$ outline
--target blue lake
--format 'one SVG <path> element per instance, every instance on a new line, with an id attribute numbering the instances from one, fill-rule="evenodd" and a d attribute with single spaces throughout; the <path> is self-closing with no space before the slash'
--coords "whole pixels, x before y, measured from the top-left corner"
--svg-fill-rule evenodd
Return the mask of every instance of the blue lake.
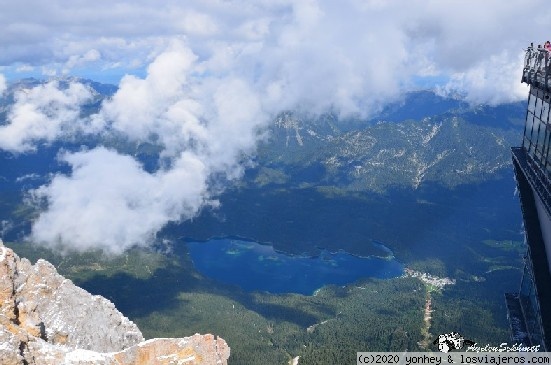
<path id="1" fill-rule="evenodd" d="M 317 257 L 295 256 L 276 252 L 271 245 L 263 245 L 253 242 L 230 239 L 216 239 L 205 242 L 187 242 L 192 260 L 196 268 L 201 274 L 224 283 L 237 285 L 247 291 L 265 291 L 273 293 L 296 293 L 311 295 L 316 290 L 325 285 L 331 284 L 342 285 L 351 283 L 361 278 L 390 278 L 399 276 L 403 274 L 403 265 L 393 258 L 365 257 L 354 256 L 342 251 L 335 253 L 324 251 Z"/>

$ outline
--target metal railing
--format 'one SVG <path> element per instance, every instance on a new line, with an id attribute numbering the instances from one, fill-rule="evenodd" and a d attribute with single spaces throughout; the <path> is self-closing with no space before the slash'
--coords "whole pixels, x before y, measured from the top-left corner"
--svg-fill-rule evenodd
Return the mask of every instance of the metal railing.
<path id="1" fill-rule="evenodd" d="M 533 189 L 537 192 L 544 205 L 548 215 L 551 217 L 551 181 L 550 177 L 546 171 L 542 169 L 541 164 L 534 159 L 524 148 L 520 148 L 512 148 L 513 156 L 522 168 L 525 173 L 525 175 Z"/>
<path id="2" fill-rule="evenodd" d="M 551 52 L 539 45 L 535 49 L 532 43 L 526 51 L 522 79 L 521 81 L 547 91 L 551 91 Z"/>

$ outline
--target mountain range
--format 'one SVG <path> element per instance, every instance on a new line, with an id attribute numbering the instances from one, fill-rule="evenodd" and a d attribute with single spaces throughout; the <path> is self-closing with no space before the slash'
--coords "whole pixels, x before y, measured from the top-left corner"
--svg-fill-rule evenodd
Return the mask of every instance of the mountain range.
<path id="1" fill-rule="evenodd" d="M 516 197 L 509 148 L 520 144 L 526 105 L 522 102 L 493 106 L 476 106 L 429 91 L 412 92 L 368 119 L 355 117 L 340 118 L 335 112 L 315 116 L 293 111 L 279 112 L 264 130 L 258 130 L 258 146 L 253 154 L 242 157 L 243 175 L 218 189 L 216 204 L 205 206 L 193 219 L 170 223 L 156 235 L 159 269 L 142 267 L 142 254 L 128 253 L 138 257 L 131 266 L 147 279 L 124 272 L 101 254 L 91 253 L 67 259 L 49 252 L 87 291 L 108 297 L 146 332 L 158 336 L 191 328 L 197 331 L 221 333 L 232 348 L 233 361 L 259 365 L 266 356 L 285 360 L 300 354 L 302 360 L 322 364 L 325 359 L 344 358 L 356 348 L 395 349 L 410 348 L 431 333 L 445 333 L 455 330 L 480 342 L 507 339 L 503 292 L 518 288 L 523 248 L 520 227 L 520 211 Z M 203 277 L 195 270 L 186 247 L 187 241 L 207 241 L 216 237 L 237 237 L 271 246 L 280 253 L 317 256 L 323 250 L 334 252 L 341 250 L 358 256 L 385 255 L 373 243 L 385 245 L 396 259 L 414 271 L 452 279 L 457 283 L 433 294 L 414 278 L 379 281 L 368 280 L 340 287 L 324 287 L 319 297 L 293 294 L 248 293 Z M 70 173 L 68 166 L 56 160 L 59 150 L 73 151 L 104 145 L 135 157 L 150 174 L 160 169 L 160 149 L 154 142 L 136 143 L 117 135 L 98 134 L 41 142 L 35 154 L 0 152 L 0 229 L 4 240 L 14 242 L 13 248 L 42 253 L 46 252 L 16 242 L 23 241 L 41 207 L 27 204 L 27 192 L 49 182 L 55 172 Z M 114 87 L 81 80 L 95 90 L 93 99 L 82 110 L 83 115 L 94 113 L 115 91 Z M 37 80 L 27 80 L 12 86 L 0 105 L 0 126 L 13 101 L 11 91 Z M 432 300 L 433 317 L 429 333 L 421 336 L 427 294 Z M 357 325 L 360 313 L 367 321 L 380 320 L 385 329 L 374 334 L 371 327 Z M 361 288 L 379 293 L 376 302 L 365 304 L 372 295 Z M 257 323 L 262 323 L 262 337 L 251 337 L 258 332 Z M 324 322 L 311 333 L 305 331 L 309 326 Z M 393 302 L 393 310 L 383 310 L 386 302 Z M 240 325 L 236 327 L 235 308 L 239 310 Z M 406 303 L 402 297 L 415 295 L 415 299 Z M 139 295 L 145 298 L 141 304 L 132 299 Z M 95 271 L 95 267 L 109 267 L 109 271 Z M 155 295 L 142 294 L 146 287 Z M 331 336 L 339 330 L 338 340 Z"/>

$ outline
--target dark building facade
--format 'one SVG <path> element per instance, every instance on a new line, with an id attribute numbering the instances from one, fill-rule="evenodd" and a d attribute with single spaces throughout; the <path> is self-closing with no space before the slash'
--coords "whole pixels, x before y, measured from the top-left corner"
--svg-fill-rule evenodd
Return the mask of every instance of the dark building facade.
<path id="1" fill-rule="evenodd" d="M 551 60 L 551 54 L 542 48 L 532 46 L 527 49 L 522 79 L 530 87 L 522 145 L 512 148 L 513 165 L 518 188 L 523 219 L 526 246 L 525 261 L 519 292 L 505 294 L 513 342 L 530 346 L 540 345 L 540 351 L 551 351 L 551 182 Z"/>

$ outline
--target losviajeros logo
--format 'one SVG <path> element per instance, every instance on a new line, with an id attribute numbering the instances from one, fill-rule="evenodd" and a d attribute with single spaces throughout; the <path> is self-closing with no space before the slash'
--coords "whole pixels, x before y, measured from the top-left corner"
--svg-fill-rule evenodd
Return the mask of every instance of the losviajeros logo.
<path id="1" fill-rule="evenodd" d="M 446 353 L 452 350 L 460 350 L 464 345 L 470 346 L 475 344 L 475 342 L 463 338 L 459 333 L 455 332 L 449 332 L 451 333 L 443 334 L 439 335 L 437 339 L 432 343 L 438 346 L 439 351 Z"/>

